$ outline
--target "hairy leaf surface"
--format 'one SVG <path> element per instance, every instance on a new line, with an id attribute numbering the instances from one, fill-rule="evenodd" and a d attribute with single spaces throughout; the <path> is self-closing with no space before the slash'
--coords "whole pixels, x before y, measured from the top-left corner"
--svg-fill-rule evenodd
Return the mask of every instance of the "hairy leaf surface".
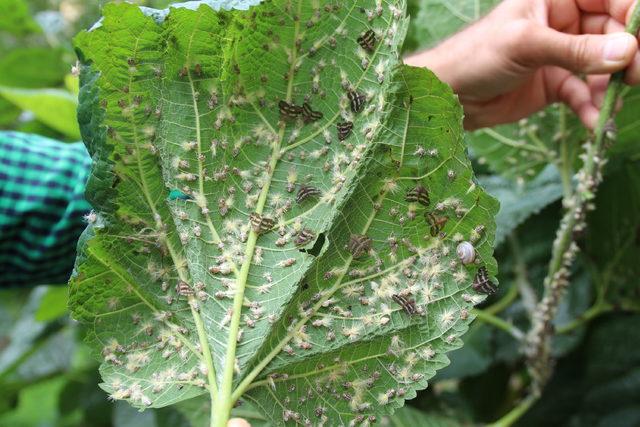
<path id="1" fill-rule="evenodd" d="M 103 388 L 115 399 L 126 399 L 138 407 L 161 407 L 205 393 L 224 410 L 250 389 L 249 396 L 275 423 L 282 423 L 288 409 L 307 419 L 318 413 L 316 400 L 324 391 L 309 389 L 313 396 L 290 409 L 285 390 L 340 374 L 353 379 L 352 400 L 323 405 L 319 418 L 340 423 L 379 412 L 370 406 L 372 392 L 363 393 L 363 369 L 376 376 L 376 390 L 400 389 L 390 400 L 389 410 L 399 406 L 446 362 L 445 352 L 458 346 L 470 319 L 468 308 L 483 299 L 469 288 L 480 265 L 495 274 L 496 266 L 491 254 L 497 204 L 475 184 L 462 140 L 461 109 L 450 89 L 425 70 L 398 69 L 398 52 L 406 25 L 404 1 L 313 2 L 280 0 L 263 3 L 246 11 L 215 11 L 207 4 L 155 13 L 125 4 L 107 6 L 102 24 L 78 37 L 77 44 L 83 64 L 79 117 L 83 136 L 95 163 L 87 194 L 96 211 L 82 240 L 70 297 L 75 318 L 90 325 L 89 340 L 102 357 Z M 456 259 L 456 245 L 463 240 L 474 242 L 478 262 L 463 267 Z M 419 186 L 425 187 L 420 197 L 408 197 Z M 404 312 L 395 294 L 406 298 Z"/>
<path id="2" fill-rule="evenodd" d="M 474 183 L 462 138 L 461 110 L 450 89 L 427 71 L 406 67 L 399 73 L 393 112 L 382 133 L 372 162 L 327 237 L 332 246 L 317 261 L 305 278 L 303 289 L 292 303 L 283 323 L 268 340 L 266 351 L 255 359 L 263 362 L 278 352 L 264 372 L 263 380 L 252 384 L 248 397 L 276 422 L 315 414 L 314 420 L 339 417 L 340 425 L 367 420 L 378 412 L 388 412 L 416 394 L 415 390 L 424 388 L 436 370 L 448 364 L 445 353 L 461 345 L 460 337 L 467 329 L 472 305 L 483 299 L 469 288 L 480 265 L 495 271 L 495 262 L 491 256 L 497 204 Z M 457 244 L 464 240 L 474 242 L 478 262 L 463 267 L 456 254 Z M 349 248 L 353 235 L 371 237 L 372 245 L 368 255 L 357 258 Z M 406 198 L 419 184 L 429 189 L 431 202 L 427 208 Z M 412 315 L 393 295 L 404 295 L 415 302 L 418 312 Z M 425 215 L 445 220 L 441 230 L 434 233 Z"/>

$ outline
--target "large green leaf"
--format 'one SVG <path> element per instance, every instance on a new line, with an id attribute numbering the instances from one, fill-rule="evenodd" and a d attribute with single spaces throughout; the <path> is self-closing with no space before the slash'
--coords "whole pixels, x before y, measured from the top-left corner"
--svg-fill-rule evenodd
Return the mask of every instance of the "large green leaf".
<path id="1" fill-rule="evenodd" d="M 637 261 L 640 257 L 640 161 L 625 163 L 617 170 L 611 172 L 601 186 L 595 202 L 596 210 L 588 216 L 588 228 L 585 251 L 595 267 L 597 283 L 609 302 L 640 309 L 640 283 L 638 279 L 640 272 L 640 265 Z"/>
<path id="2" fill-rule="evenodd" d="M 467 329 L 472 303 L 483 300 L 469 289 L 478 265 L 463 267 L 456 256 L 457 241 L 474 240 L 479 264 L 496 271 L 492 255 L 493 218 L 498 205 L 474 183 L 462 140 L 461 111 L 450 89 L 426 71 L 406 67 L 398 77 L 399 85 L 392 114 L 381 135 L 374 161 L 369 167 L 327 237 L 332 246 L 314 265 L 305 278 L 305 286 L 290 306 L 286 322 L 275 331 L 255 360 L 260 363 L 278 351 L 259 381 L 252 386 L 248 397 L 276 422 L 291 413 L 312 414 L 319 408 L 333 415 L 339 413 L 339 425 L 366 418 L 363 414 L 389 411 L 415 395 L 415 390 L 424 388 L 436 370 L 448 364 L 445 353 L 461 345 L 460 337 Z M 419 217 L 425 213 L 414 204 L 405 202 L 405 195 L 420 182 L 430 189 L 435 213 L 449 219 L 443 230 L 445 239 L 431 239 L 429 225 Z M 354 259 L 346 248 L 352 235 L 369 235 L 373 240 L 372 259 Z M 409 316 L 391 299 L 391 295 L 404 292 L 414 295 L 417 304 L 425 310 L 424 316 Z M 422 147 L 433 152 L 421 158 Z"/>
<path id="3" fill-rule="evenodd" d="M 68 67 L 62 56 L 65 51 L 61 49 L 41 48 L 16 48 L 4 54 L 0 58 L 0 85 L 12 87 L 25 88 L 34 88 L 51 87 L 59 85 L 63 80 L 65 75 L 68 71 Z"/>
<path id="4" fill-rule="evenodd" d="M 412 17 L 408 41 L 413 49 L 429 48 L 466 26 L 473 23 L 489 11 L 500 0 L 458 0 L 454 1 L 442 0 L 415 0 L 417 14 Z"/>
<path id="5" fill-rule="evenodd" d="M 326 392 L 312 389 L 310 398 L 289 407 L 304 417 L 322 416 L 338 422 L 397 408 L 447 362 L 444 352 L 461 345 L 460 337 L 470 320 L 469 308 L 484 298 L 469 290 L 475 274 L 482 264 L 494 275 L 497 268 L 491 254 L 497 204 L 474 183 L 462 136 L 462 112 L 452 92 L 427 71 L 403 68 L 394 81 L 405 24 L 403 1 L 361 1 L 350 4 L 279 0 L 246 11 L 216 12 L 209 7 L 175 8 L 165 17 L 125 4 L 107 6 L 100 26 L 79 36 L 76 42 L 83 62 L 79 117 L 85 141 L 95 162 L 87 193 L 97 215 L 83 237 L 69 298 L 75 318 L 91 326 L 87 339 L 102 356 L 103 387 L 116 399 L 125 398 L 138 407 L 161 407 L 208 392 L 216 411 L 226 411 L 245 391 L 274 422 L 282 424 L 289 391 L 342 374 L 353 381 L 341 394 L 356 396 L 350 403 L 342 397 L 328 406 L 316 401 Z M 300 105 L 305 101 L 323 117 L 315 123 L 283 119 L 278 110 L 279 101 Z M 474 241 L 478 263 L 462 267 L 455 254 L 460 240 Z M 421 314 L 410 316 L 391 298 L 393 293 L 411 292 Z M 418 184 L 430 189 L 430 207 L 404 201 Z M 393 387 L 399 391 L 383 409 L 361 406 Z M 375 35 L 370 52 L 358 46 L 357 38 L 371 28 Z M 363 380 L 355 377 L 365 370 L 378 377 L 365 396 Z M 340 141 L 336 124 L 352 120 L 353 132 Z M 438 219 L 442 229 L 432 238 L 427 213 Z M 360 112 L 348 92 L 366 99 Z M 255 221 L 256 215 L 274 220 L 272 230 L 265 221 Z"/>
<path id="6" fill-rule="evenodd" d="M 565 159 L 569 164 L 573 164 L 580 143 L 587 139 L 587 133 L 575 115 L 571 113 L 563 106 L 555 105 L 515 124 L 508 124 L 480 130 L 469 135 L 469 143 L 471 148 L 481 164 L 487 163 L 492 170 L 508 178 L 516 180 L 520 183 L 533 179 L 550 163 Z M 561 153 L 560 148 L 561 144 L 568 148 L 566 153 Z"/>
<path id="7" fill-rule="evenodd" d="M 77 102 L 76 97 L 67 91 L 56 89 L 22 89 L 0 86 L 0 95 L 13 104 L 23 110 L 32 112 L 39 121 L 60 132 L 69 138 L 74 139 L 80 139 L 80 134 L 76 118 L 76 112 Z"/>
<path id="8" fill-rule="evenodd" d="M 0 4 L 0 32 L 5 31 L 14 35 L 20 36 L 41 31 L 39 25 L 34 21 L 29 12 L 26 0 L 3 0 Z"/>
<path id="9" fill-rule="evenodd" d="M 623 97 L 624 107 L 616 116 L 616 121 L 618 128 L 618 136 L 615 144 L 610 150 L 610 156 L 614 157 L 631 158 L 635 160 L 640 159 L 640 119 L 637 113 L 640 106 L 640 88 L 636 87 L 627 90 Z"/>
<path id="10" fill-rule="evenodd" d="M 496 245 L 500 245 L 510 233 L 531 216 L 538 213 L 550 204 L 562 198 L 563 193 L 561 180 L 556 166 L 549 165 L 536 178 L 529 182 L 519 184 L 496 175 L 481 177 L 480 182 L 486 190 L 500 201 L 500 210 L 497 217 Z"/>

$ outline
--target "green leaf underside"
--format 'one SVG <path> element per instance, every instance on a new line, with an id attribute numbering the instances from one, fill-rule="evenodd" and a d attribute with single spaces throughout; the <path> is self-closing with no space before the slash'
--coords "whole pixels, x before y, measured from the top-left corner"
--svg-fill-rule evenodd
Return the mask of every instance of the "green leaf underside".
<path id="1" fill-rule="evenodd" d="M 161 25 L 132 5 L 108 5 L 101 27 L 78 36 L 77 44 L 83 63 L 79 118 L 84 139 L 95 161 L 87 192 L 98 216 L 84 234 L 69 298 L 75 318 L 91 325 L 88 339 L 105 360 L 100 367 L 106 391 L 139 407 L 161 407 L 208 392 L 212 399 L 228 391 L 227 375 L 233 372 L 234 400 L 245 391 L 276 422 L 281 424 L 289 387 L 320 381 L 332 374 L 382 370 L 374 390 L 392 387 L 388 350 L 397 352 L 399 376 L 411 353 L 424 356 L 413 364 L 417 376 L 406 384 L 404 396 L 391 399 L 395 408 L 447 362 L 443 352 L 460 345 L 459 337 L 470 319 L 466 314 L 472 303 L 482 300 L 469 289 L 478 265 L 454 266 L 456 239 L 475 240 L 479 259 L 494 275 L 496 267 L 491 255 L 496 203 L 474 185 L 462 142 L 461 109 L 450 91 L 426 71 L 403 68 L 395 82 L 399 89 L 393 112 L 390 91 L 406 23 L 403 2 L 361 1 L 352 5 L 298 1 L 269 1 L 248 11 L 216 12 L 204 5 L 196 10 L 173 9 Z M 280 120 L 279 100 L 301 105 L 305 100 L 324 117 L 315 123 Z M 427 313 L 409 317 L 390 297 L 390 290 L 401 291 L 412 283 L 415 300 Z M 342 399 L 320 415 L 346 423 L 366 410 Z M 344 246 L 352 234 L 365 234 L 373 240 L 371 251 L 354 261 Z M 431 206 L 408 205 L 404 195 L 420 178 L 431 195 Z M 425 211 L 449 218 L 439 238 L 430 237 Z M 251 228 L 249 215 L 254 212 L 275 220 L 274 228 L 259 235 Z M 363 112 L 352 113 L 345 87 L 360 91 L 367 99 Z M 378 42 L 372 52 L 364 51 L 355 40 L 368 29 L 373 29 Z M 335 124 L 347 120 L 354 121 L 353 134 L 339 142 Z M 322 193 L 298 203 L 295 198 L 302 185 L 312 185 Z M 319 404 L 295 404 L 302 417 L 313 417 Z M 302 228 L 314 237 L 300 248 L 294 242 Z M 178 295 L 176 284 L 185 281 L 195 295 Z M 311 326 L 319 319 L 332 319 L 331 328 Z M 374 296 L 371 281 L 388 284 Z M 391 252 L 388 237 L 397 236 L 397 249 Z M 424 265 L 433 276 L 427 290 Z M 312 298 L 316 301 L 301 312 L 300 304 Z M 289 380 L 272 378 L 275 373 L 289 373 Z M 353 389 L 355 400 L 372 400 Z M 326 340 L 328 329 L 335 329 L 335 340 Z M 177 190 L 189 197 L 170 197 Z M 346 333 L 360 323 L 359 331 Z M 367 306 L 358 298 L 370 298 Z"/>
<path id="2" fill-rule="evenodd" d="M 486 163 L 496 172 L 508 178 L 517 180 L 521 182 L 533 179 L 544 169 L 547 164 L 558 158 L 558 145 L 561 140 L 567 140 L 569 147 L 577 146 L 587 138 L 586 132 L 575 115 L 569 112 L 562 106 L 555 105 L 515 124 L 500 125 L 494 128 L 480 130 L 470 135 L 469 140 L 470 147 L 481 163 Z"/>
<path id="3" fill-rule="evenodd" d="M 462 141 L 461 113 L 459 105 L 448 88 L 427 71 L 404 66 L 397 76 L 398 87 L 393 110 L 380 136 L 374 159 L 328 235 L 331 248 L 319 258 L 305 278 L 305 288 L 295 298 L 285 316 L 288 320 L 268 339 L 266 349 L 283 348 L 252 387 L 247 397 L 276 422 L 284 418 L 296 419 L 296 414 L 323 413 L 340 414 L 339 424 L 366 421 L 371 413 L 390 411 L 415 395 L 415 390 L 424 388 L 436 370 L 448 364 L 445 353 L 461 345 L 460 337 L 467 329 L 471 305 L 483 299 L 469 289 L 478 265 L 463 267 L 456 257 L 457 240 L 474 240 L 479 263 L 495 272 L 495 263 L 491 256 L 497 204 L 472 182 L 472 174 Z M 367 235 L 373 239 L 373 252 L 365 259 L 354 259 L 345 247 L 351 234 Z M 405 194 L 420 182 L 431 191 L 432 205 L 428 208 L 405 202 Z M 409 316 L 390 297 L 409 289 L 424 314 Z M 423 214 L 427 211 L 450 218 L 443 230 L 445 238 L 432 238 Z M 421 157 L 422 148 L 434 151 Z"/>

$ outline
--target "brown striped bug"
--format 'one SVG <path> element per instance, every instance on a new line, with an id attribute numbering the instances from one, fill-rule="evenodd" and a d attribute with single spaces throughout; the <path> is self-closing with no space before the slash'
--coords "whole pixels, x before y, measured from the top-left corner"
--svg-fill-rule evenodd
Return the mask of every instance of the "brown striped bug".
<path id="1" fill-rule="evenodd" d="M 412 315 L 418 314 L 418 311 L 415 300 L 411 299 L 399 294 L 393 294 L 392 298 L 396 303 L 402 307 L 402 308 L 407 314 Z"/>
<path id="2" fill-rule="evenodd" d="M 355 113 L 358 113 L 362 111 L 366 102 L 366 98 L 364 94 L 360 92 L 352 90 L 348 92 L 348 96 L 350 103 L 351 110 Z"/>
<path id="3" fill-rule="evenodd" d="M 196 76 L 201 77 L 203 76 L 203 70 L 201 64 L 199 64 L 199 63 L 195 65 L 194 72 Z"/>
<path id="4" fill-rule="evenodd" d="M 188 69 L 185 65 L 179 72 L 179 77 L 183 79 L 188 75 Z"/>
<path id="5" fill-rule="evenodd" d="M 322 193 L 320 190 L 312 186 L 306 185 L 302 185 L 298 192 L 296 196 L 296 201 L 297 203 L 301 203 L 311 197 L 313 197 L 321 195 Z"/>
<path id="6" fill-rule="evenodd" d="M 444 216 L 439 218 L 432 213 L 425 213 L 425 218 L 430 227 L 430 235 L 433 237 L 437 237 L 444 227 L 448 221 L 448 217 Z"/>
<path id="7" fill-rule="evenodd" d="M 490 279 L 486 267 L 480 267 L 477 272 L 472 285 L 473 288 L 476 292 L 484 294 L 494 294 L 497 289 L 495 285 Z"/>
<path id="8" fill-rule="evenodd" d="M 297 233 L 294 242 L 296 246 L 303 246 L 312 241 L 316 236 L 311 230 L 304 228 Z"/>
<path id="9" fill-rule="evenodd" d="M 323 113 L 318 111 L 314 111 L 311 107 L 307 102 L 304 102 L 302 108 L 302 113 L 303 119 L 305 124 L 317 121 L 323 118 Z"/>
<path id="10" fill-rule="evenodd" d="M 417 185 L 417 186 L 408 191 L 405 196 L 405 201 L 412 203 L 418 203 L 424 206 L 429 206 L 430 200 L 429 194 L 426 188 L 421 185 Z"/>
<path id="11" fill-rule="evenodd" d="M 176 286 L 176 293 L 181 296 L 190 296 L 194 294 L 194 292 L 192 288 L 187 283 L 183 281 L 179 281 Z"/>
<path id="12" fill-rule="evenodd" d="M 377 41 L 375 34 L 373 30 L 368 30 L 362 35 L 357 39 L 358 44 L 365 50 L 369 52 L 374 52 Z"/>
<path id="13" fill-rule="evenodd" d="M 272 218 L 264 217 L 259 214 L 254 212 L 250 216 L 250 221 L 254 232 L 259 235 L 264 234 L 270 231 L 274 226 L 275 222 Z"/>
<path id="14" fill-rule="evenodd" d="M 283 118 L 288 119 L 295 119 L 303 114 L 303 108 L 295 105 L 296 104 L 290 104 L 284 100 L 280 100 L 278 104 L 280 114 Z"/>
<path id="15" fill-rule="evenodd" d="M 353 122 L 348 121 L 337 123 L 338 138 L 341 142 L 345 140 L 349 137 L 352 132 L 354 126 Z"/>
<path id="16" fill-rule="evenodd" d="M 372 246 L 372 239 L 365 235 L 361 235 L 353 234 L 350 238 L 347 248 L 354 258 L 358 258 L 366 254 L 371 250 Z"/>

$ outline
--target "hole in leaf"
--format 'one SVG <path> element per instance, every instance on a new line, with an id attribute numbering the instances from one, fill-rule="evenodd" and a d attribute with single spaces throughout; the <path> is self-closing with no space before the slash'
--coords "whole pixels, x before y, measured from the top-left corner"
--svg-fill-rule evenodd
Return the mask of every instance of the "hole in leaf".
<path id="1" fill-rule="evenodd" d="M 324 233 L 320 233 L 317 238 L 315 242 L 313 247 L 309 249 L 300 249 L 300 251 L 316 257 L 319 255 L 322 248 L 323 247 L 326 240 L 325 235 Z"/>

